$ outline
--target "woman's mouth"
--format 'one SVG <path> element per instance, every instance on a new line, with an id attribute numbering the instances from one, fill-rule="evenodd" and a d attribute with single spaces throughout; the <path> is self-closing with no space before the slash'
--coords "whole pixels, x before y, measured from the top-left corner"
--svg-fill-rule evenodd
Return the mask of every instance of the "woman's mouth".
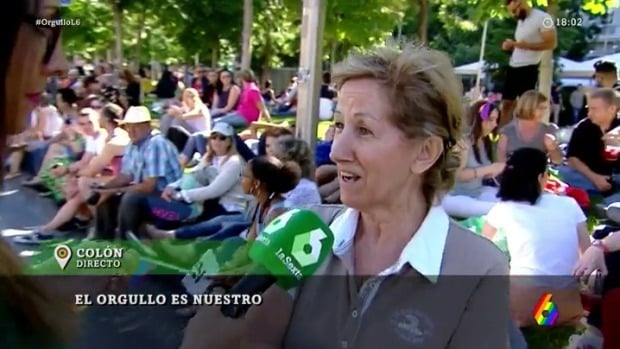
<path id="1" fill-rule="evenodd" d="M 26 94 L 27 99 L 34 105 L 36 105 L 40 104 L 42 93 L 40 92 L 36 92 L 38 93 L 30 93 Z"/>
<path id="2" fill-rule="evenodd" d="M 345 172 L 341 171 L 340 173 L 340 177 L 343 182 L 346 183 L 353 183 L 360 179 L 360 176 L 354 174 L 349 172 Z"/>

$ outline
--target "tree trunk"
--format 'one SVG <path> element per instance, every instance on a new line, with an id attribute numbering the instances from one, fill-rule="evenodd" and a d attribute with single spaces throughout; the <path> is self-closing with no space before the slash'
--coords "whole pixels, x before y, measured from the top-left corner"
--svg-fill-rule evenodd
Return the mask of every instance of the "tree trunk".
<path id="1" fill-rule="evenodd" d="M 551 98 L 551 91 L 553 80 L 554 67 L 553 54 L 553 50 L 548 50 L 543 53 L 539 67 L 538 86 L 538 91 L 548 98 Z M 553 0 L 548 0 L 547 12 L 554 18 L 557 16 L 559 9 L 557 2 Z M 543 122 L 549 122 L 551 110 L 547 110 L 543 116 Z"/>
<path id="2" fill-rule="evenodd" d="M 251 39 L 252 31 L 253 9 L 253 0 L 244 0 L 244 13 L 243 20 L 242 43 L 241 65 L 241 69 L 250 69 L 251 65 Z"/>
<path id="3" fill-rule="evenodd" d="M 113 18 L 113 22 L 115 34 L 115 51 L 114 64 L 117 69 L 118 70 L 122 69 L 123 60 L 122 43 L 122 16 L 123 10 L 118 0 L 113 0 L 112 5 Z"/>
<path id="4" fill-rule="evenodd" d="M 214 46 L 211 52 L 211 66 L 212 68 L 216 68 L 218 66 L 219 52 L 219 38 L 214 44 Z"/>
<path id="5" fill-rule="evenodd" d="M 134 53 L 134 69 L 140 69 L 141 56 L 142 46 L 143 41 L 142 36 L 144 32 L 145 25 L 147 12 L 147 7 L 142 7 L 138 20 L 138 31 L 136 45 Z"/>
<path id="6" fill-rule="evenodd" d="M 338 47 L 338 42 L 335 40 L 334 40 L 331 45 L 330 56 L 330 71 L 335 64 L 337 59 Z"/>
<path id="7" fill-rule="evenodd" d="M 427 0 L 416 0 L 418 8 L 418 20 L 417 37 L 420 43 L 426 45 L 428 42 L 428 5 Z"/>
<path id="8" fill-rule="evenodd" d="M 264 86 L 264 82 L 270 78 L 271 70 L 271 66 L 273 55 L 273 47 L 271 39 L 271 36 L 268 35 L 265 39 L 265 43 L 263 52 L 264 52 L 262 59 L 262 64 L 261 81 Z"/>

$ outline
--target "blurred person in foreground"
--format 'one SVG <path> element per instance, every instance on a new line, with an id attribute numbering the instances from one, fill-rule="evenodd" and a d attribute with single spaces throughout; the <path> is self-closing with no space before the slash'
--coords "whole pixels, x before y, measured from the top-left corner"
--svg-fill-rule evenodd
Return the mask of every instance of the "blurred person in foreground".
<path id="1" fill-rule="evenodd" d="M 453 150 L 461 125 L 460 85 L 454 74 L 448 57 L 439 52 L 423 48 L 407 47 L 402 50 L 383 48 L 364 54 L 353 54 L 334 68 L 333 77 L 339 89 L 339 100 L 335 113 L 342 116 L 343 125 L 333 145 L 331 156 L 338 169 L 342 207 L 331 207 L 338 211 L 330 224 L 335 237 L 333 252 L 318 271 L 319 275 L 339 275 L 343 277 L 314 277 L 305 280 L 300 287 L 288 292 L 272 287 L 265 293 L 263 305 L 252 307 L 243 319 L 237 320 L 222 317 L 219 308 L 202 307 L 188 325 L 181 349 L 206 348 L 333 348 L 337 347 L 372 348 L 410 348 L 415 345 L 426 348 L 507 348 L 509 340 L 508 262 L 505 256 L 489 241 L 468 232 L 454 224 L 439 204 L 442 195 L 452 187 L 459 160 Z M 494 313 L 494 322 L 480 322 L 480 318 Z"/>
<path id="2" fill-rule="evenodd" d="M 7 3 L 1 16 L 6 29 L 0 34 L 4 48 L 0 53 L 0 69 L 3 82 L 0 86 L 0 153 L 4 154 L 7 134 L 19 134 L 25 129 L 29 112 L 36 106 L 45 86 L 48 77 L 66 70 L 68 64 L 65 59 L 60 38 L 60 27 L 36 27 L 34 21 L 38 18 L 56 19 L 59 13 L 59 2 L 55 0 L 26 0 Z M 0 338 L 0 349 L 60 349 L 69 348 L 69 344 L 76 327 L 76 317 L 71 311 L 70 303 L 74 293 L 105 289 L 104 285 L 91 278 L 86 282 L 81 281 L 82 288 L 75 283 L 80 281 L 71 277 L 45 278 L 37 278 L 25 275 L 25 269 L 19 256 L 14 253 L 5 239 L 0 237 Z M 110 278 L 102 278 L 106 285 Z M 40 65 L 35 69 L 35 61 Z"/>
<path id="3" fill-rule="evenodd" d="M 604 278 L 600 290 L 602 299 L 600 304 L 592 306 L 588 315 L 586 331 L 579 335 L 575 335 L 570 338 L 570 346 L 566 349 L 588 348 L 586 344 L 596 348 L 610 349 L 620 347 L 620 337 L 617 330 L 617 325 L 620 320 L 620 277 L 620 233 L 615 232 L 601 239 L 595 240 L 582 256 L 575 266 L 573 274 L 584 281 L 590 279 L 595 272 L 600 272 L 600 276 Z"/>

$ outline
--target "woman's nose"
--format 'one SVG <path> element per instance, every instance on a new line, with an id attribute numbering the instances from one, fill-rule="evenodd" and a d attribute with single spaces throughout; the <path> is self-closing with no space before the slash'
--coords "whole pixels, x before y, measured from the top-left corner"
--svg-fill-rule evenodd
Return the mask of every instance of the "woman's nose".
<path id="1" fill-rule="evenodd" d="M 353 150 L 351 137 L 347 131 L 343 130 L 343 132 L 339 133 L 337 137 L 334 137 L 331 150 L 330 155 L 331 160 L 336 163 L 341 162 L 351 161 L 353 158 Z"/>
<path id="2" fill-rule="evenodd" d="M 62 75 L 67 72 L 69 67 L 69 63 L 66 58 L 62 44 L 62 37 L 59 37 L 56 43 L 56 45 L 48 63 L 44 65 L 43 69 L 43 73 L 45 76 Z"/>

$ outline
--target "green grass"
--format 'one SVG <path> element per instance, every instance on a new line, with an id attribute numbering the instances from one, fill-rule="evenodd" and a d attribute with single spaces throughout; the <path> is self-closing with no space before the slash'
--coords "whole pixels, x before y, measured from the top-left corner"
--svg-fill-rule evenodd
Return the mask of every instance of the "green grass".
<path id="1" fill-rule="evenodd" d="M 579 334 L 579 331 L 575 327 L 569 326 L 564 326 L 560 327 L 553 327 L 547 328 L 543 327 L 529 328 L 521 329 L 528 345 L 528 349 L 564 349 L 568 344 L 569 337 L 575 334 Z"/>
<path id="2" fill-rule="evenodd" d="M 323 140 L 325 133 L 329 127 L 332 123 L 331 121 L 319 121 L 317 129 L 317 138 L 321 140 Z M 295 122 L 295 117 L 289 117 L 279 118 L 275 117 L 273 118 L 275 123 L 280 123 L 287 122 L 290 124 L 291 122 Z"/>
<path id="3" fill-rule="evenodd" d="M 330 121 L 319 121 L 317 129 L 317 137 L 319 140 L 323 140 L 325 133 L 329 127 L 333 123 Z M 291 123 L 296 121 L 294 116 L 288 116 L 284 117 L 273 117 L 273 123 L 282 123 L 286 122 L 290 124 Z M 154 128 L 159 128 L 159 120 L 161 116 L 155 113 L 152 113 L 153 122 L 152 123 Z M 145 105 L 149 106 L 153 102 L 151 101 Z"/>

